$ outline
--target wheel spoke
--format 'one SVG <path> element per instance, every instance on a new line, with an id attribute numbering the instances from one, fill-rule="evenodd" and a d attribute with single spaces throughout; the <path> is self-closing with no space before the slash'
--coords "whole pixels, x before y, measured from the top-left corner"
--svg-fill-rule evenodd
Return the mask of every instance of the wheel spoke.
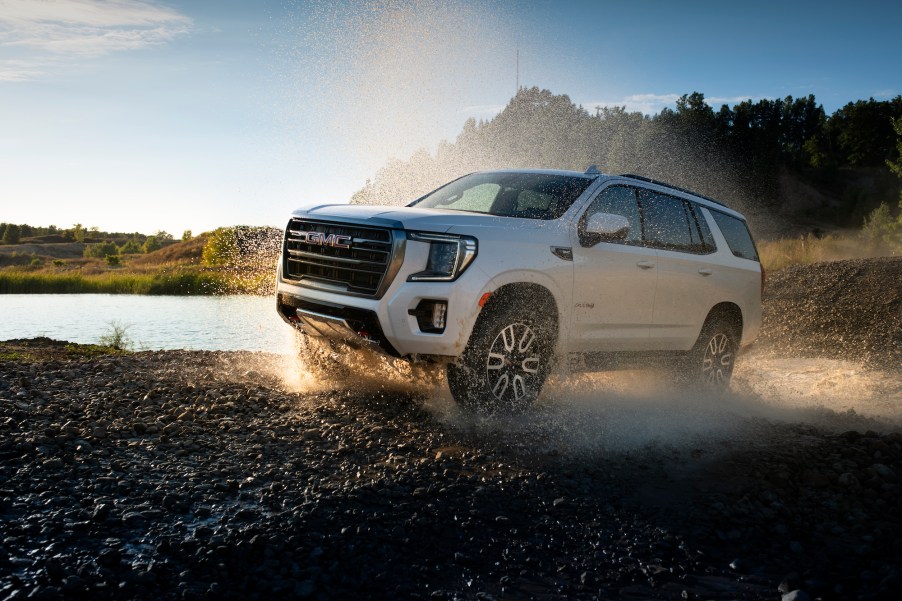
<path id="1" fill-rule="evenodd" d="M 535 340 L 535 336 L 532 330 L 528 327 L 523 326 L 525 330 L 518 346 L 518 351 L 521 353 L 525 353 L 531 346 Z"/>
<path id="2" fill-rule="evenodd" d="M 539 357 L 529 357 L 524 359 L 521 365 L 521 369 L 525 372 L 531 374 L 536 374 L 539 369 L 540 361 Z"/>
<path id="3" fill-rule="evenodd" d="M 505 364 L 505 356 L 497 353 L 489 352 L 487 363 L 487 370 L 499 370 L 503 368 Z"/>
<path id="4" fill-rule="evenodd" d="M 513 379 L 513 390 L 514 396 L 516 401 L 520 401 L 526 394 L 526 384 L 522 376 L 516 374 Z"/>
<path id="5" fill-rule="evenodd" d="M 499 377 L 494 386 L 492 390 L 493 395 L 500 400 L 502 398 L 508 387 L 509 383 L 509 376 L 506 374 L 504 374 Z"/>
<path id="6" fill-rule="evenodd" d="M 511 325 L 503 329 L 501 333 L 502 341 L 503 345 L 506 351 L 510 352 L 514 350 L 515 344 L 515 336 L 514 325 Z"/>

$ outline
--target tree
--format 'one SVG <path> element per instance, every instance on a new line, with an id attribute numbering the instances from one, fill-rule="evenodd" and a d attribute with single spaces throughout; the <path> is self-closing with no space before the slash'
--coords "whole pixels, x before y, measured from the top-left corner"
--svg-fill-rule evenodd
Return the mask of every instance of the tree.
<path id="1" fill-rule="evenodd" d="M 77 242 L 84 242 L 86 235 L 86 231 L 84 227 L 79 223 L 75 223 L 72 229 L 72 235 L 73 239 Z"/>
<path id="2" fill-rule="evenodd" d="M 123 245 L 119 247 L 119 253 L 123 255 L 126 254 L 139 254 L 143 252 L 142 245 L 134 238 L 129 238 Z"/>
<path id="3" fill-rule="evenodd" d="M 892 120 L 893 129 L 897 137 L 896 144 L 896 156 L 895 160 L 887 159 L 886 163 L 893 172 L 900 177 L 902 177 L 902 115 Z"/>
<path id="4" fill-rule="evenodd" d="M 190 230 L 186 230 L 183 232 L 181 240 L 183 241 L 187 241 L 193 238 L 192 230 L 188 229 Z"/>
<path id="5" fill-rule="evenodd" d="M 10 223 L 11 224 L 7 224 L 6 228 L 3 234 L 2 241 L 5 244 L 18 244 L 20 240 L 21 236 L 21 229 L 18 225 Z"/>
<path id="6" fill-rule="evenodd" d="M 240 254 L 236 232 L 236 228 L 228 227 L 221 227 L 211 232 L 204 246 L 202 253 L 202 260 L 204 265 L 211 266 L 220 266 L 232 264 L 236 262 Z"/>
<path id="7" fill-rule="evenodd" d="M 148 254 L 160 249 L 163 245 L 161 240 L 157 236 L 149 236 L 145 241 L 143 247 L 144 252 Z"/>

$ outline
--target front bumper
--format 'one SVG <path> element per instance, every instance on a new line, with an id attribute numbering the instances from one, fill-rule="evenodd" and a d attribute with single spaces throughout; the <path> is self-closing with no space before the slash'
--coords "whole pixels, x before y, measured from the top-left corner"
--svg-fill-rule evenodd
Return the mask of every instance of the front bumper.
<path id="1" fill-rule="evenodd" d="M 480 310 L 478 302 L 483 293 L 489 291 L 489 278 L 473 265 L 455 282 L 407 282 L 407 276 L 422 267 L 405 265 L 381 299 L 359 297 L 303 286 L 283 280 L 280 271 L 277 283 L 277 310 L 284 320 L 309 335 L 322 336 L 360 348 L 367 348 L 398 357 L 421 355 L 456 357 L 463 352 Z M 445 302 L 447 306 L 445 329 L 440 333 L 422 331 L 415 315 L 415 310 L 423 300 Z"/>

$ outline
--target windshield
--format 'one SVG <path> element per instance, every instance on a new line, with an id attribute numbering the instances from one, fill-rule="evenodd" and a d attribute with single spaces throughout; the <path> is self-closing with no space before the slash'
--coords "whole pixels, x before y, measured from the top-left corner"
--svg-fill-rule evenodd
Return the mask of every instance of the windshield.
<path id="1" fill-rule="evenodd" d="M 439 208 L 482 213 L 500 216 L 537 219 L 556 219 L 562 215 L 592 182 L 593 178 L 553 174 L 515 173 L 496 172 L 472 174 L 451 182 L 409 205 L 424 208 Z"/>

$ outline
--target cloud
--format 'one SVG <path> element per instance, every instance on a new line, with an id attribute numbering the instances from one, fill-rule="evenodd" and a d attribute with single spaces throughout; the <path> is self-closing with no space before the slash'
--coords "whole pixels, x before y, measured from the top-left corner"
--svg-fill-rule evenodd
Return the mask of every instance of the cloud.
<path id="1" fill-rule="evenodd" d="M 597 107 L 626 107 L 627 112 L 641 112 L 647 115 L 659 113 L 664 107 L 673 107 L 681 95 L 677 94 L 638 94 L 626 96 L 622 99 L 614 101 L 597 101 L 582 103 L 590 112 Z"/>
<path id="2" fill-rule="evenodd" d="M 78 59 L 99 57 L 110 53 L 138 49 L 163 44 L 190 31 L 192 23 L 188 17 L 172 9 L 147 0 L 0 0 L 0 47 L 6 55 L 15 57 L 0 60 L 0 81 L 19 81 L 36 78 L 54 68 Z"/>
<path id="3" fill-rule="evenodd" d="M 672 93 L 670 94 L 640 94 L 630 95 L 615 101 L 598 101 L 581 103 L 590 112 L 597 107 L 626 107 L 627 112 L 640 112 L 647 115 L 659 114 L 663 108 L 674 108 L 678 99 L 683 95 Z M 761 96 L 745 96 L 723 97 L 714 96 L 705 98 L 706 103 L 717 110 L 723 104 L 735 104 L 747 100 L 757 101 L 767 97 Z"/>

